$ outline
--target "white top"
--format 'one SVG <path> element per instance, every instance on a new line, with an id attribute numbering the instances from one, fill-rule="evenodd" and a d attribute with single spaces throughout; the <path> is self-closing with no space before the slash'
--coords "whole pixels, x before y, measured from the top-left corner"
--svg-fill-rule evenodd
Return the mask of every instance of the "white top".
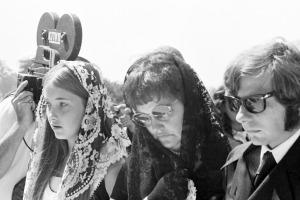
<path id="1" fill-rule="evenodd" d="M 42 200 L 57 200 L 58 198 L 58 194 L 57 192 L 52 190 L 50 186 L 50 182 L 51 180 L 52 185 L 55 185 L 56 189 L 60 188 L 61 187 L 61 183 L 62 179 L 61 177 L 52 176 L 50 180 L 48 183 L 47 184 L 43 195 Z"/>
<path id="2" fill-rule="evenodd" d="M 285 141 L 273 149 L 272 150 L 270 149 L 266 146 L 262 146 L 260 157 L 260 163 L 262 163 L 262 158 L 265 152 L 270 151 L 272 154 L 276 162 L 277 163 L 281 162 L 280 161 L 285 155 L 292 146 L 296 141 L 300 135 L 300 128 L 298 131 L 291 136 Z"/>
<path id="3" fill-rule="evenodd" d="M 43 200 L 57 200 L 57 193 L 51 190 L 49 183 L 48 181 L 48 185 L 47 183 L 42 199 Z"/>
<path id="4" fill-rule="evenodd" d="M 17 183 L 25 176 L 28 168 L 28 164 L 30 159 L 30 151 L 23 141 L 22 141 L 19 146 L 13 161 L 10 167 L 7 172 L 0 180 L 0 192 L 1 200 L 12 200 L 12 192 L 15 185 Z M 13 107 L 11 103 L 12 96 L 3 100 L 0 104 L 0 138 L 2 138 L 13 125 L 16 121 L 16 114 Z M 31 139 L 33 135 L 34 131 L 34 125 L 25 133 L 25 139 L 29 146 L 31 143 Z"/>

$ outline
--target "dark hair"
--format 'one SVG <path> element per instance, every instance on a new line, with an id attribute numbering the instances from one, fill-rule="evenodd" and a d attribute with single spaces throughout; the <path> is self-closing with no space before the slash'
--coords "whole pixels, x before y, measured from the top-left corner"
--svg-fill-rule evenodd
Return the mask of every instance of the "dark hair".
<path id="1" fill-rule="evenodd" d="M 214 111 L 215 109 L 208 92 L 196 73 L 184 60 L 172 52 L 158 51 L 154 51 L 144 56 L 135 62 L 129 69 L 125 78 L 124 87 L 124 98 L 127 104 L 132 108 L 136 108 L 136 105 L 147 103 L 156 97 L 167 97 L 171 96 L 181 100 L 184 106 L 184 110 L 182 127 L 180 152 L 178 155 L 162 145 L 157 139 L 155 139 L 145 127 L 137 126 L 133 134 L 131 153 L 128 164 L 127 186 L 128 198 L 134 200 L 143 198 L 149 194 L 159 179 L 172 170 L 187 169 L 194 182 L 197 189 L 197 197 L 208 199 L 217 193 L 222 193 L 220 167 L 225 162 L 229 148 L 227 138 L 223 135 Z M 173 187 L 182 189 L 184 186 L 179 184 L 178 179 L 176 176 Z M 167 189 L 170 198 L 177 197 Z"/>
<path id="2" fill-rule="evenodd" d="M 41 155 L 41 159 L 38 166 L 38 172 L 35 183 L 33 195 L 32 199 L 37 200 L 41 199 L 45 188 L 51 176 L 57 175 L 61 168 L 69 152 L 68 145 L 66 140 L 60 140 L 56 138 L 47 118 L 45 124 L 46 128 L 43 137 L 44 137 L 43 144 L 40 150 Z M 89 95 L 78 79 L 72 71 L 68 67 L 63 64 L 58 64 L 51 69 L 45 76 L 43 80 L 44 87 L 51 83 L 58 87 L 66 90 L 78 96 L 87 101 Z"/>
<path id="3" fill-rule="evenodd" d="M 182 77 L 176 64 L 171 58 L 167 60 L 164 53 L 158 52 L 153 53 L 153 54 L 143 57 L 135 62 L 129 69 L 125 78 L 124 86 L 123 86 L 125 98 L 130 107 L 134 108 L 138 105 L 144 104 L 150 101 L 155 97 L 159 99 L 163 97 L 174 97 L 180 100 L 184 103 L 184 95 L 182 81 Z"/>
<path id="4" fill-rule="evenodd" d="M 300 52 L 294 45 L 286 41 L 282 38 L 276 38 L 270 42 L 259 46 L 256 46 L 239 55 L 229 66 L 224 75 L 224 84 L 229 93 L 236 96 L 239 89 L 240 79 L 243 77 L 253 77 L 261 75 L 265 72 L 271 72 L 273 90 L 276 98 L 280 103 L 286 107 L 285 130 L 292 130 L 297 126 L 300 120 L 299 112 L 298 110 L 300 106 Z"/>

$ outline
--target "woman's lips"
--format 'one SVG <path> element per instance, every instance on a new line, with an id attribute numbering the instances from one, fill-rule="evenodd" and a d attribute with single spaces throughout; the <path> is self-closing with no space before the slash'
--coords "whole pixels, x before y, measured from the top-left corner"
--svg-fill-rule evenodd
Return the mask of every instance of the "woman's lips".
<path id="1" fill-rule="evenodd" d="M 52 125 L 50 126 L 54 129 L 58 129 L 63 127 L 62 126 L 56 125 Z"/>

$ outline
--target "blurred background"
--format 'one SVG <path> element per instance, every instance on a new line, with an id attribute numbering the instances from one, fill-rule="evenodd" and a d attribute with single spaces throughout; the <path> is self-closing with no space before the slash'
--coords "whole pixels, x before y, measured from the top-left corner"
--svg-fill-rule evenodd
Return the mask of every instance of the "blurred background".
<path id="1" fill-rule="evenodd" d="M 126 71 L 135 59 L 142 54 L 163 45 L 170 45 L 181 51 L 185 59 L 196 71 L 207 87 L 212 90 L 222 84 L 222 77 L 228 63 L 240 52 L 254 45 L 278 36 L 284 36 L 287 40 L 298 41 L 300 37 L 300 2 L 296 0 L 288 0 L 284 1 L 274 0 L 212 0 L 208 1 L 200 0 L 112 0 L 108 1 L 100 0 L 68 0 L 50 0 L 46 1 L 30 0 L 23 1 L 12 0 L 3 2 L 0 7 L 0 23 L 2 27 L 0 33 L 0 99 L 8 92 L 16 88 L 16 72 L 27 66 L 35 56 L 37 46 L 36 41 L 36 33 L 39 20 L 44 12 L 55 12 L 60 16 L 66 13 L 75 13 L 81 21 L 83 32 L 83 41 L 79 55 L 98 65 L 106 78 L 113 85 L 120 85 L 124 78 Z M 116 93 L 121 92 L 117 88 Z"/>

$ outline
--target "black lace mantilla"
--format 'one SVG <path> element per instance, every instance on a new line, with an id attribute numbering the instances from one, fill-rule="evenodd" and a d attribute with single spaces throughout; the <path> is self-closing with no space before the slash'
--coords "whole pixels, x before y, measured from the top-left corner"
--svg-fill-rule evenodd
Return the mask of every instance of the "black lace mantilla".
<path id="1" fill-rule="evenodd" d="M 160 61 L 159 56 L 167 56 L 178 68 L 182 76 L 184 91 L 185 104 L 184 119 L 180 155 L 177 155 L 165 148 L 156 140 L 155 140 L 145 128 L 139 127 L 133 136 L 132 143 L 132 154 L 128 163 L 128 179 L 127 183 L 128 191 L 128 196 L 130 200 L 139 200 L 144 198 L 149 195 L 159 180 L 167 174 L 175 170 L 188 169 L 188 178 L 193 181 L 197 190 L 197 199 L 206 200 L 213 196 L 222 198 L 223 193 L 222 184 L 222 175 L 220 169 L 225 162 L 228 153 L 230 149 L 227 139 L 223 134 L 218 121 L 215 115 L 214 107 L 211 99 L 203 84 L 199 79 L 197 75 L 191 67 L 178 57 L 161 52 L 156 52 L 144 59 L 151 59 L 152 63 L 156 60 Z M 178 185 L 175 178 L 174 184 L 171 184 L 171 188 L 163 199 L 170 199 L 175 200 L 181 198 L 172 193 L 177 190 L 181 190 L 188 185 Z M 132 72 L 133 68 L 129 68 L 128 73 Z"/>

